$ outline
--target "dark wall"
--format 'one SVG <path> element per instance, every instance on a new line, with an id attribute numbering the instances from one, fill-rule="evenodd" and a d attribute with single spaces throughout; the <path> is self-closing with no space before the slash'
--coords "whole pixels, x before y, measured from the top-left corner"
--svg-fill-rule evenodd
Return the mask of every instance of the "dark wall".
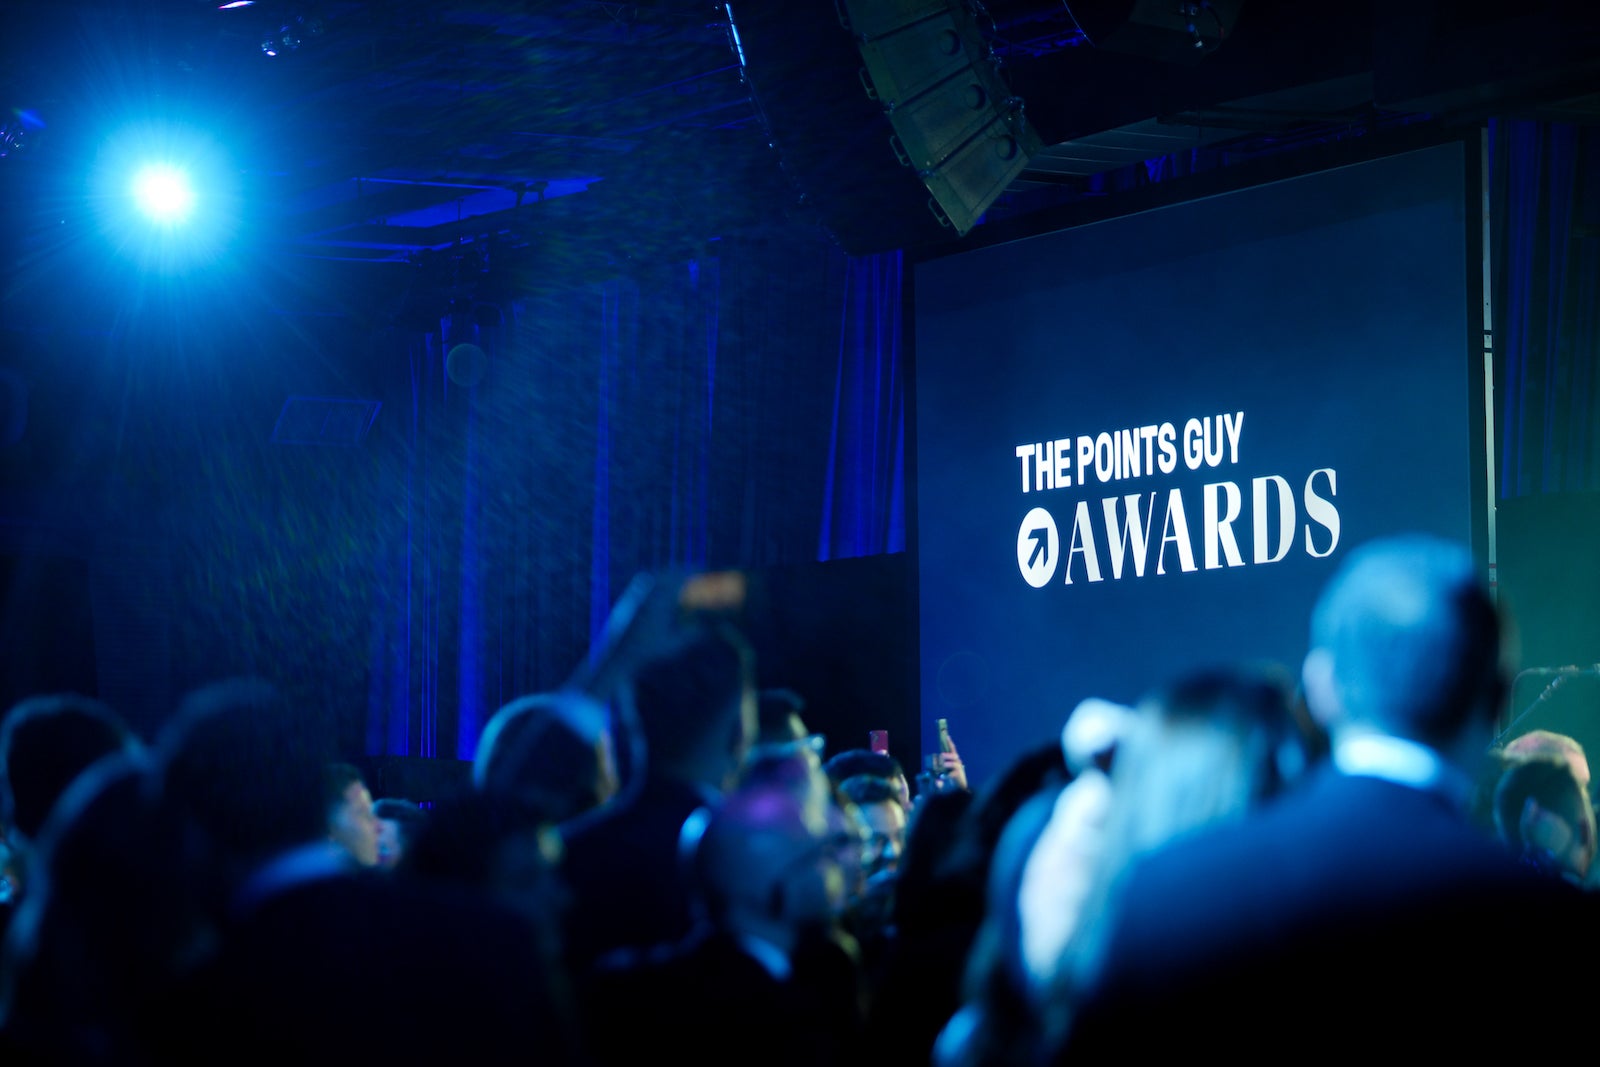
<path id="1" fill-rule="evenodd" d="M 85 560 L 36 552 L 27 554 L 0 554 L 0 712 L 27 696 L 42 693 L 73 691 L 98 696 L 93 619 L 90 596 L 88 565 Z"/>
<path id="2" fill-rule="evenodd" d="M 827 754 L 868 746 L 868 730 L 888 729 L 891 751 L 913 777 L 921 760 L 916 688 L 917 652 L 913 619 L 914 571 L 907 553 L 897 553 L 768 569 L 757 576 L 761 597 L 748 626 L 756 654 L 759 685 L 794 689 L 808 702 L 804 718 L 811 729 L 828 737 Z"/>

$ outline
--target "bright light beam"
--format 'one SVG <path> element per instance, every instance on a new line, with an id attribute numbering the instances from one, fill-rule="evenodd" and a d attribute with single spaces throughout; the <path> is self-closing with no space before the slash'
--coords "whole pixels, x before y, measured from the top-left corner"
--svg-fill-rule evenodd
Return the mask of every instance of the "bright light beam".
<path id="1" fill-rule="evenodd" d="M 190 214 L 195 204 L 195 194 L 187 175 L 175 168 L 160 164 L 151 164 L 139 169 L 133 180 L 133 196 L 139 207 L 148 217 L 157 222 L 171 224 L 183 222 Z"/>

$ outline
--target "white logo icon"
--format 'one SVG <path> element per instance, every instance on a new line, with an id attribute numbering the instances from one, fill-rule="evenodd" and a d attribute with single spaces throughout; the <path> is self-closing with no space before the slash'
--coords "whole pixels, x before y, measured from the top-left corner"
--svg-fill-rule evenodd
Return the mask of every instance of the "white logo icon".
<path id="1" fill-rule="evenodd" d="M 1020 526 L 1017 543 L 1017 556 L 1020 572 L 1031 587 L 1040 588 L 1046 585 L 1054 575 L 1059 555 L 1059 535 L 1053 518 L 1045 509 L 1036 507 L 1028 512 Z"/>

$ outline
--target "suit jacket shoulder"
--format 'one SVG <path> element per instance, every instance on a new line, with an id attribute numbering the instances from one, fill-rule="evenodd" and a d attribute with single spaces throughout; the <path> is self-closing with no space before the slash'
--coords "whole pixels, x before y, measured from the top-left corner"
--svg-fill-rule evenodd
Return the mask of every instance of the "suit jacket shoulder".
<path id="1" fill-rule="evenodd" d="M 1356 996 L 1406 1021 L 1425 988 L 1441 1003 L 1489 1005 L 1492 986 L 1485 975 L 1512 964 L 1500 927 L 1520 912 L 1566 908 L 1576 896 L 1554 881 L 1533 877 L 1440 796 L 1375 779 L 1329 773 L 1253 816 L 1174 843 L 1131 868 L 1112 906 L 1098 989 L 1085 1013 L 1091 1035 L 1108 1020 L 1121 1020 L 1107 1034 L 1153 1009 L 1165 1012 L 1195 1034 L 1238 1023 L 1245 1004 L 1257 1035 L 1268 1025 L 1309 1025 L 1316 1012 Z M 1377 1014 L 1356 1017 L 1362 1027 L 1376 1024 Z"/>
<path id="2" fill-rule="evenodd" d="M 679 857 L 679 837 L 685 820 L 706 801 L 689 786 L 672 782 L 647 782 L 642 789 L 611 808 L 587 816 L 562 830 L 566 853 L 561 866 L 571 897 L 566 929 L 568 959 L 580 971 L 607 952 L 624 947 L 642 947 L 679 940 L 689 932 L 692 921 L 690 900 Z"/>

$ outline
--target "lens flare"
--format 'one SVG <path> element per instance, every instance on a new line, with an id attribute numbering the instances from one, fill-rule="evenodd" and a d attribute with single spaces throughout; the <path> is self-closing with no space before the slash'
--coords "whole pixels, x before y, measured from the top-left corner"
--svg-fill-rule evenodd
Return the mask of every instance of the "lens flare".
<path id="1" fill-rule="evenodd" d="M 159 164 L 150 164 L 137 171 L 133 183 L 133 195 L 140 209 L 152 220 L 163 223 L 179 223 L 188 218 L 195 204 L 195 194 L 187 175 L 175 168 Z"/>

